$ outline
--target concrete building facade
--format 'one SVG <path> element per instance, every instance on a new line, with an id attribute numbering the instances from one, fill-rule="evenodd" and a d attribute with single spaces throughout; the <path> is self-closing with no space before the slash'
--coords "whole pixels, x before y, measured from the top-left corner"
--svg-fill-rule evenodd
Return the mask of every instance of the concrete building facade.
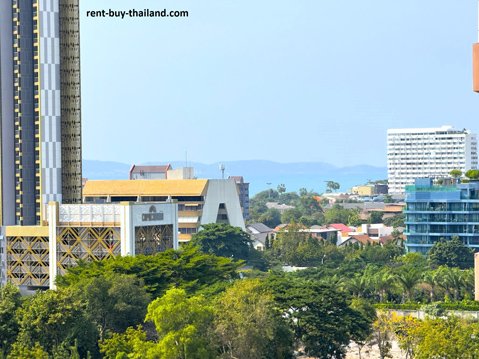
<path id="1" fill-rule="evenodd" d="M 239 196 L 241 208 L 243 213 L 243 217 L 245 221 L 249 219 L 250 218 L 249 213 L 250 202 L 249 195 L 249 183 L 244 181 L 244 180 L 243 176 L 230 176 L 229 179 L 233 179 L 235 181 L 237 188 Z"/>
<path id="2" fill-rule="evenodd" d="M 79 19 L 79 0 L 1 0 L 0 5 L 0 217 L 0 278 L 5 279 L 7 254 L 5 226 L 40 226 L 46 219 L 47 202 L 54 201 L 73 204 L 81 203 L 81 171 L 80 48 Z"/>
<path id="3" fill-rule="evenodd" d="M 81 145 L 79 17 L 79 0 L 42 0 L 36 1 L 2 0 L 0 4 L 0 54 L 1 142 L 1 224 L 6 225 L 40 225 L 45 205 L 50 201 L 58 201 L 66 203 L 81 203 Z"/>
<path id="4" fill-rule="evenodd" d="M 8 226 L 5 231 L 6 251 L 6 280 L 18 286 L 28 289 L 47 288 L 55 288 L 55 276 L 64 274 L 68 268 L 76 265 L 79 260 L 86 261 L 100 260 L 122 255 L 154 254 L 172 248 L 178 249 L 178 230 L 177 223 L 178 215 L 177 204 L 173 201 L 165 203 L 132 203 L 126 202 L 110 204 L 61 204 L 51 201 L 46 208 L 46 220 L 43 226 Z"/>
<path id="5" fill-rule="evenodd" d="M 188 242 L 192 236 L 200 230 L 202 225 L 212 223 L 225 223 L 245 229 L 243 216 L 235 181 L 231 180 L 210 180 L 202 179 L 190 180 L 179 180 L 90 180 L 86 182 L 83 192 L 84 203 L 112 203 L 124 201 L 140 202 L 147 203 L 153 201 L 164 201 L 170 198 L 178 202 L 178 220 L 179 242 Z"/>
<path id="6" fill-rule="evenodd" d="M 459 237 L 463 243 L 471 248 L 479 249 L 479 182 L 475 182 L 446 186 L 432 185 L 432 179 L 416 179 L 415 185 L 406 186 L 405 230 L 406 240 L 405 244 L 408 251 L 426 253 L 438 241 L 442 239 L 448 240 L 455 236 Z"/>
<path id="7" fill-rule="evenodd" d="M 387 153 L 389 194 L 402 194 L 406 185 L 412 185 L 415 179 L 424 177 L 437 178 L 448 177 L 451 170 L 456 169 L 461 170 L 463 173 L 470 169 L 476 169 L 478 165 L 477 136 L 466 129 L 458 130 L 450 126 L 444 126 L 437 128 L 425 128 L 391 129 L 387 130 Z"/>
<path id="8" fill-rule="evenodd" d="M 172 169 L 171 164 L 166 165 L 153 166 L 149 165 L 144 166 L 138 165 L 133 165 L 129 172 L 129 180 L 148 179 L 167 179 L 167 172 Z"/>

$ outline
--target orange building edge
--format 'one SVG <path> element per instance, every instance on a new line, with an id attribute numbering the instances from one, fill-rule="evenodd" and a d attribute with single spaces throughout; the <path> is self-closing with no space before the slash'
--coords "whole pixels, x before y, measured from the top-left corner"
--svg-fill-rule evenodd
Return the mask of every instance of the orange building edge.
<path id="1" fill-rule="evenodd" d="M 479 253 L 475 253 L 474 256 L 474 261 L 475 287 L 475 300 L 478 301 L 479 301 Z"/>
<path id="2" fill-rule="evenodd" d="M 479 43 L 475 43 L 474 45 L 473 43 L 473 91 L 478 92 L 479 92 Z"/>

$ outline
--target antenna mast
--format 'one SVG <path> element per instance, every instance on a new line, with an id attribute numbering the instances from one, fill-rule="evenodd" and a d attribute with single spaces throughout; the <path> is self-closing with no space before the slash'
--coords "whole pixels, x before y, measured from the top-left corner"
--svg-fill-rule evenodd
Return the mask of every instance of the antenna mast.
<path id="1" fill-rule="evenodd" d="M 225 166 L 222 162 L 219 166 L 220 171 L 221 169 L 222 175 L 222 179 L 224 179 Z"/>

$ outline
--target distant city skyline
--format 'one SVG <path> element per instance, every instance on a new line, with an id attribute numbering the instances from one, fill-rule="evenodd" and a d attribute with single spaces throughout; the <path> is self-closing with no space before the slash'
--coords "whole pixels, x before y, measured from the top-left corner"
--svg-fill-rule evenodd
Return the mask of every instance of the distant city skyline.
<path id="1" fill-rule="evenodd" d="M 388 128 L 452 126 L 478 132 L 478 95 L 472 92 L 472 43 L 477 41 L 477 2 L 423 1 L 382 2 L 378 0 L 321 2 L 310 0 L 298 1 L 213 1 L 101 0 L 82 0 L 81 5 L 83 158 L 131 163 L 158 162 L 184 158 L 187 151 L 189 160 L 205 163 L 224 161 L 259 159 L 281 162 L 302 161 L 320 161 L 342 166 L 361 164 L 386 166 L 386 132 Z M 188 18 L 119 19 L 86 17 L 86 10 L 150 9 L 188 10 Z"/>

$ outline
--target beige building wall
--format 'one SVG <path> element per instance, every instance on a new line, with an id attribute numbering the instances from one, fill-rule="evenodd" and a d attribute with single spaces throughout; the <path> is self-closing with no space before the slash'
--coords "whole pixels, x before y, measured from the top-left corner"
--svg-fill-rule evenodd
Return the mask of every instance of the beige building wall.
<path id="1" fill-rule="evenodd" d="M 354 194 L 361 196 L 372 196 L 374 193 L 374 187 L 372 186 L 356 186 L 352 188 L 353 195 Z"/>

